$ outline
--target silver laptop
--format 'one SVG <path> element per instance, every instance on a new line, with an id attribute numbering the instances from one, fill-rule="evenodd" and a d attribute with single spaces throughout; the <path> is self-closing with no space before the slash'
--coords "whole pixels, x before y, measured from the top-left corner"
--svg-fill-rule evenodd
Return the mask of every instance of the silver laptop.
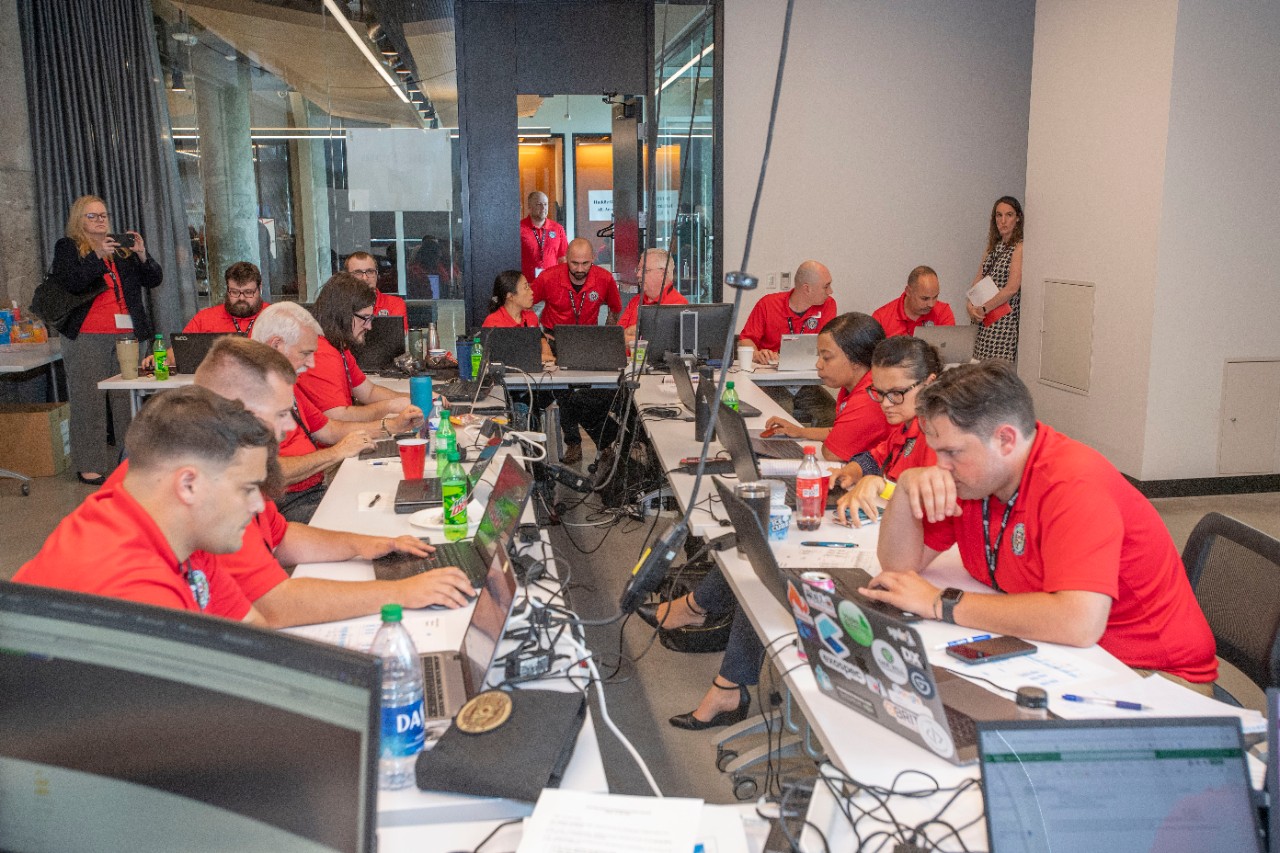
<path id="1" fill-rule="evenodd" d="M 815 369 L 817 340 L 818 334 L 785 334 L 781 338 L 777 368 L 780 371 L 806 371 Z"/>
<path id="2" fill-rule="evenodd" d="M 926 325 L 915 328 L 914 337 L 923 339 L 938 349 L 945 365 L 971 362 L 978 329 L 978 325 L 962 325 L 958 326 L 942 325 Z"/>

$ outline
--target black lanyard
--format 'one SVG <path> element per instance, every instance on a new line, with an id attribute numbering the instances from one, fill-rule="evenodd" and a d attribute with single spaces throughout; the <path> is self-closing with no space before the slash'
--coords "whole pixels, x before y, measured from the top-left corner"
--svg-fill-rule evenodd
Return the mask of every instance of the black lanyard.
<path id="1" fill-rule="evenodd" d="M 539 263 L 541 263 L 542 258 L 542 254 L 545 250 L 545 235 L 544 228 L 533 228 L 534 234 L 538 246 L 539 254 Z"/>
<path id="2" fill-rule="evenodd" d="M 292 409 L 292 415 L 299 428 L 301 428 L 309 440 L 317 447 L 319 446 L 310 430 L 306 426 L 300 412 L 295 399 Z"/>
<path id="3" fill-rule="evenodd" d="M 572 313 L 574 317 L 575 325 L 582 325 L 581 316 L 580 312 L 581 308 L 579 302 L 575 300 L 575 290 L 571 282 L 568 293 Z M 586 295 L 587 287 L 585 281 L 581 291 L 576 291 L 576 295 L 580 296 L 584 304 L 587 300 Z"/>
<path id="4" fill-rule="evenodd" d="M 1018 490 L 1015 490 L 1007 503 L 994 547 L 990 542 L 989 496 L 983 498 L 983 512 L 982 516 L 984 540 L 984 550 L 992 588 L 997 591 L 1002 591 L 996 577 L 996 571 L 998 559 L 998 553 L 1002 543 L 1005 530 L 1018 495 Z"/>
<path id="5" fill-rule="evenodd" d="M 237 333 L 246 337 L 250 336 L 252 331 L 253 326 L 256 321 L 256 315 L 249 319 L 247 330 L 241 330 L 237 317 L 231 316 L 231 321 Z"/>
<path id="6" fill-rule="evenodd" d="M 348 394 L 354 405 L 353 382 L 347 358 L 348 350 L 340 350 L 339 353 L 343 366 L 346 379 Z"/>
<path id="7" fill-rule="evenodd" d="M 915 421 L 913 420 L 904 424 L 899 433 L 904 437 L 902 443 L 893 451 L 888 454 L 884 462 L 881 466 L 882 475 L 887 479 L 889 472 L 893 465 L 900 457 L 905 449 L 908 438 L 906 438 L 908 432 Z"/>
<path id="8" fill-rule="evenodd" d="M 792 312 L 786 318 L 789 334 L 797 334 L 793 319 L 797 319 L 801 320 L 801 332 L 803 332 L 803 322 L 808 312 L 807 311 L 799 314 Z M 792 311 L 791 310 L 788 305 L 788 311 Z"/>

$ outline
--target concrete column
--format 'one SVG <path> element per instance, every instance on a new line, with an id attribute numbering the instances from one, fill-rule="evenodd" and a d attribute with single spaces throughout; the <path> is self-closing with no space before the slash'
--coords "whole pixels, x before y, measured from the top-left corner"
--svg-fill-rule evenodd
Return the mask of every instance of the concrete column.
<path id="1" fill-rule="evenodd" d="M 16 0 L 0 0 L 0 78 L 7 82 L 5 120 L 0 123 L 0 303 L 7 307 L 12 299 L 25 308 L 29 303 L 31 294 L 41 281 L 45 254 L 52 260 L 52 245 L 42 246 L 35 204 L 35 182 L 33 156 L 28 119 L 24 60 L 19 30 Z"/>

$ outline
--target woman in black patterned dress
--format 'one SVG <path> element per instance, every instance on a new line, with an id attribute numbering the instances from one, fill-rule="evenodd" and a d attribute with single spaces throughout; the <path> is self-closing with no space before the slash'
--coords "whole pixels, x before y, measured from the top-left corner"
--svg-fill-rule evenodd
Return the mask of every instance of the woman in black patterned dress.
<path id="1" fill-rule="evenodd" d="M 973 355 L 978 360 L 1000 359 L 1012 362 L 1016 360 L 1018 343 L 1022 270 L 1024 216 L 1018 200 L 1005 195 L 996 201 L 991 214 L 987 247 L 980 269 L 970 285 L 975 284 L 985 276 L 990 276 L 1000 290 L 980 307 L 965 301 L 971 321 L 982 325 L 978 332 Z"/>

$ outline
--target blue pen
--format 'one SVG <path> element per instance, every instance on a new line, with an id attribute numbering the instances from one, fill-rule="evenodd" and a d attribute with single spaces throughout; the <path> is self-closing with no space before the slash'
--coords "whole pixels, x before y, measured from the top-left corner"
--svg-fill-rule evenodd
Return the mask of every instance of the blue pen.
<path id="1" fill-rule="evenodd" d="M 837 548 L 840 549 L 851 549 L 859 547 L 856 543 L 841 542 L 833 541 L 802 541 L 801 545 L 805 547 Z"/>
<path id="2" fill-rule="evenodd" d="M 940 650 L 966 644 L 992 639 L 994 635 L 988 634 L 981 634 L 950 641 L 934 648 Z"/>
<path id="3" fill-rule="evenodd" d="M 1139 703 L 1120 700 L 1116 700 L 1100 697 L 1095 697 L 1081 696 L 1073 694 L 1063 694 L 1062 698 L 1067 701 L 1081 703 L 1097 704 L 1120 709 L 1139 711 L 1144 710 L 1146 707 Z"/>

